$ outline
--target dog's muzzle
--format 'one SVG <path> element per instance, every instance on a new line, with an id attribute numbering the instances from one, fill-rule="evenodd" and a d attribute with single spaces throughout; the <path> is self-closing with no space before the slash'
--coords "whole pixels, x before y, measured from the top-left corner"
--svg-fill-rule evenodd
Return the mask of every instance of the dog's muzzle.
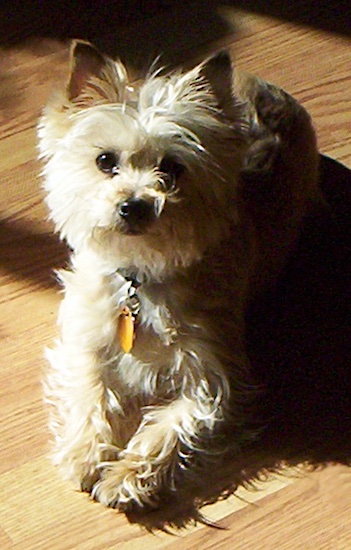
<path id="1" fill-rule="evenodd" d="M 141 198 L 131 197 L 120 204 L 117 210 L 119 221 L 123 232 L 127 234 L 142 234 L 146 229 L 154 220 L 157 216 L 157 210 L 155 201 L 152 201 Z"/>

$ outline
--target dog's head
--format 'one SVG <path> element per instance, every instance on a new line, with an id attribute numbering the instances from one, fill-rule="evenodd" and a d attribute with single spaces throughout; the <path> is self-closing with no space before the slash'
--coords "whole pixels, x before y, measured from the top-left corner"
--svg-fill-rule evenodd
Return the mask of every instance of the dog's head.
<path id="1" fill-rule="evenodd" d="M 227 53 L 222 52 L 187 72 L 175 72 L 165 76 L 156 72 L 133 86 L 129 83 L 125 67 L 119 62 L 112 61 L 87 43 L 77 42 L 72 49 L 70 78 L 65 92 L 53 98 L 45 110 L 39 126 L 40 151 L 45 163 L 44 174 L 48 205 L 57 229 L 73 249 L 79 250 L 87 246 L 99 247 L 115 258 L 120 267 L 135 265 L 138 269 L 160 273 L 198 260 L 207 248 L 218 243 L 236 216 L 236 182 L 245 142 L 241 108 L 232 96 L 231 83 L 231 62 Z"/>

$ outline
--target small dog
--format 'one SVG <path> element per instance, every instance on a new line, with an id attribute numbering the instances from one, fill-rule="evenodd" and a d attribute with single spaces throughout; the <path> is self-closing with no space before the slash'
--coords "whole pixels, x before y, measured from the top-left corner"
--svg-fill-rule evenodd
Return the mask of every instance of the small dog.
<path id="1" fill-rule="evenodd" d="M 175 523 L 197 516 L 200 505 L 231 489 L 231 481 L 221 479 L 221 467 L 253 442 L 262 428 L 258 411 L 262 388 L 251 367 L 245 349 L 245 310 L 252 299 L 268 284 L 274 282 L 296 240 L 303 218 L 317 190 L 318 158 L 314 133 L 307 113 L 297 102 L 276 87 L 233 70 L 228 52 L 220 52 L 189 71 L 166 73 L 156 71 L 132 87 L 123 64 L 109 59 L 88 43 L 75 41 L 71 54 L 71 69 L 67 88 L 48 103 L 38 127 L 48 206 L 57 230 L 72 250 L 71 268 L 58 273 L 65 292 L 59 315 L 60 339 L 48 354 L 51 367 L 46 379 L 46 397 L 52 406 L 51 427 L 55 437 L 54 460 L 66 477 L 104 504 L 126 512 L 144 514 L 168 508 L 167 522 Z"/>

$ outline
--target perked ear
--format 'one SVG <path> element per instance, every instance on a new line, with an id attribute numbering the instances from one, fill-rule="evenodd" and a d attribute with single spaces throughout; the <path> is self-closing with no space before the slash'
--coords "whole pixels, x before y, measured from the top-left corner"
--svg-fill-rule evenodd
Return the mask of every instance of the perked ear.
<path id="1" fill-rule="evenodd" d="M 230 110 L 234 103 L 233 92 L 233 72 L 231 58 L 229 52 L 226 50 L 222 50 L 205 61 L 202 66 L 202 73 L 210 85 L 214 94 L 218 101 L 218 105 L 222 110 L 226 111 Z"/>
<path id="2" fill-rule="evenodd" d="M 67 89 L 68 99 L 73 102 L 77 101 L 81 104 L 85 102 L 89 104 L 97 102 L 117 102 L 122 101 L 123 91 L 127 83 L 127 74 L 123 65 L 119 62 L 115 62 L 97 50 L 94 46 L 87 42 L 79 41 L 75 41 L 72 46 L 71 51 L 71 67 Z"/>
<path id="3" fill-rule="evenodd" d="M 85 109 L 99 104 L 114 103 L 120 103 L 124 101 L 128 83 L 127 73 L 123 64 L 118 61 L 116 62 L 101 53 L 89 43 L 76 40 L 71 47 L 71 67 L 67 86 L 64 92 L 56 93 L 47 104 L 39 123 L 38 128 L 39 146 L 42 158 L 50 158 L 57 150 L 58 144 L 64 137 L 71 126 L 70 117 L 71 108 Z"/>
<path id="4" fill-rule="evenodd" d="M 74 100 L 82 94 L 86 87 L 88 82 L 93 78 L 101 78 L 102 73 L 105 65 L 105 58 L 97 49 L 90 44 L 85 42 L 77 41 L 73 43 L 71 50 L 71 70 L 69 78 L 69 82 L 67 88 L 69 99 Z"/>

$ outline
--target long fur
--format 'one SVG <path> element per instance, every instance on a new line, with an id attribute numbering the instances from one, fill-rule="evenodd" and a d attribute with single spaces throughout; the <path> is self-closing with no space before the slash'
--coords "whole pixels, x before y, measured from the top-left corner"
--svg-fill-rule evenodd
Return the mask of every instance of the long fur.
<path id="1" fill-rule="evenodd" d="M 46 380 L 46 400 L 52 405 L 50 426 L 55 438 L 53 457 L 63 474 L 104 504 L 126 510 L 149 511 L 163 505 L 165 493 L 170 500 L 182 497 L 173 514 L 196 516 L 196 508 L 213 496 L 227 488 L 216 484 L 214 470 L 253 441 L 262 427 L 256 416 L 256 403 L 261 390 L 245 353 L 245 307 L 261 286 L 274 279 L 294 243 L 302 218 L 315 191 L 317 172 L 317 155 L 313 131 L 305 111 L 280 91 L 250 77 L 233 75 L 228 56 L 222 53 L 186 73 L 152 74 L 135 89 L 128 81 L 127 72 L 121 63 L 108 59 L 89 44 L 77 42 L 72 51 L 72 67 L 66 91 L 53 98 L 44 111 L 38 130 L 48 208 L 58 232 L 72 250 L 71 269 L 58 273 L 65 292 L 59 315 L 60 339 L 48 353 L 50 365 Z M 137 234 L 129 234 L 118 215 L 118 206 L 132 197 L 155 203 L 156 217 Z M 137 295 L 140 307 L 134 344 L 130 352 L 123 352 L 117 334 L 119 315 L 130 299 L 131 277 L 138 281 Z M 173 189 L 163 188 L 162 160 L 167 157 L 181 162 L 182 170 Z M 118 173 L 112 176 L 98 170 L 96 156 L 105 151 L 118 154 Z M 306 173 L 298 174 L 293 164 L 300 155 L 305 157 Z M 270 129 L 268 112 L 273 106 L 281 116 Z M 270 204 L 264 193 L 277 198 Z M 268 181 L 263 193 L 258 185 Z"/>

